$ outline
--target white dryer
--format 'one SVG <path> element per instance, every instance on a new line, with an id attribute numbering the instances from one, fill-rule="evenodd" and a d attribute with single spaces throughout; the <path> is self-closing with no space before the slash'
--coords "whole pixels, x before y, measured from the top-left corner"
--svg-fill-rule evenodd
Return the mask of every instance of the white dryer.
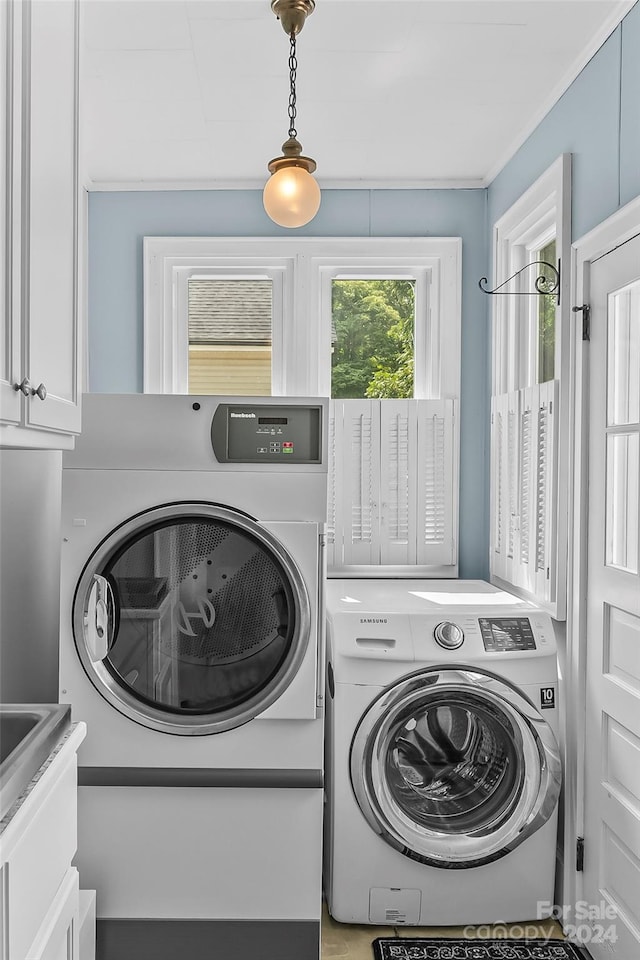
<path id="1" fill-rule="evenodd" d="M 558 801 L 561 778 L 559 755 L 556 646 L 551 618 L 535 607 L 480 581 L 332 580 L 327 588 L 327 779 L 328 813 L 325 819 L 325 893 L 331 915 L 341 922 L 401 925 L 459 925 L 529 920 L 538 916 L 538 901 L 553 901 Z"/>
<path id="2" fill-rule="evenodd" d="M 97 890 L 98 938 L 101 958 L 167 960 L 178 952 L 193 958 L 208 957 L 222 943 L 243 957 L 267 945 L 274 954 L 318 958 L 320 926 L 323 783 L 324 523 L 326 515 L 326 401 L 317 399 L 86 395 L 83 400 L 83 434 L 63 462 L 63 534 L 61 580 L 60 701 L 71 703 L 73 718 L 86 721 L 88 733 L 79 755 L 79 863 L 86 883 Z"/>

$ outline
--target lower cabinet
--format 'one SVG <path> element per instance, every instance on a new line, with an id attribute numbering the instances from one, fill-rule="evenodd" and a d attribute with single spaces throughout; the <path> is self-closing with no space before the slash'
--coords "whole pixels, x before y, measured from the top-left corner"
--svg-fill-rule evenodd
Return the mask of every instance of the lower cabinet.
<path id="1" fill-rule="evenodd" d="M 93 960 L 80 956 L 80 902 L 78 870 L 72 864 L 77 845 L 77 749 L 86 732 L 85 724 L 78 722 L 35 777 L 24 798 L 0 825 L 0 960 Z"/>
<path id="2" fill-rule="evenodd" d="M 81 960 L 79 948 L 79 885 L 78 872 L 75 867 L 70 867 L 65 877 L 27 955 L 26 960 Z"/>

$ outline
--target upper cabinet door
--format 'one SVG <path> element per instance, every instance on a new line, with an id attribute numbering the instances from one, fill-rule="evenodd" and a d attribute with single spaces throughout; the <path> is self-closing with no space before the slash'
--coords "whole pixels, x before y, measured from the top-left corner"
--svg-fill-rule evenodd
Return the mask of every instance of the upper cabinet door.
<path id="1" fill-rule="evenodd" d="M 3 75 L 0 84 L 0 295 L 2 302 L 0 311 L 1 323 L 0 364 L 0 415 L 3 421 L 16 424 L 20 421 L 22 393 L 15 387 L 21 382 L 20 339 L 19 325 L 11 321 L 19 304 L 19 281 L 17 291 L 14 282 L 14 262 L 20 255 L 19 233 L 15 233 L 14 214 L 16 203 L 19 209 L 19 191 L 16 198 L 16 183 L 12 173 L 17 162 L 18 169 L 21 162 L 19 121 L 20 85 L 20 50 L 14 43 L 14 35 L 19 29 L 14 16 L 20 12 L 11 4 L 0 3 L 0 62 Z"/>
<path id="2" fill-rule="evenodd" d="M 0 5 L 0 38 L 3 81 L 0 85 L 0 292 L 3 301 L 0 316 L 0 446 L 65 449 L 73 445 L 73 435 L 80 431 L 79 242 L 78 112 L 79 0 L 1 0 Z"/>
<path id="3" fill-rule="evenodd" d="M 23 51 L 31 81 L 25 99 L 23 173 L 23 310 L 25 371 L 35 392 L 26 405 L 26 422 L 29 426 L 72 433 L 80 430 L 79 389 L 78 258 L 78 4 L 75 0 L 35 0 L 24 7 L 26 16 Z"/>

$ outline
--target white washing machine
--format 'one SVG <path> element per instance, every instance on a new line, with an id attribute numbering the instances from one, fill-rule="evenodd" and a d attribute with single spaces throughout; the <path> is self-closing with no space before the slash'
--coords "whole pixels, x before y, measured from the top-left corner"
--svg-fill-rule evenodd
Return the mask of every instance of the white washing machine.
<path id="1" fill-rule="evenodd" d="M 63 462 L 63 531 L 61 583 L 60 701 L 72 704 L 73 718 L 86 721 L 88 733 L 79 755 L 79 865 L 86 885 L 96 888 L 100 960 L 169 960 L 179 954 L 197 960 L 226 945 L 236 956 L 255 956 L 266 944 L 275 956 L 318 958 L 320 937 L 323 774 L 324 523 L 326 515 L 326 401 L 317 399 L 86 395 L 83 400 L 83 434 Z"/>
<path id="2" fill-rule="evenodd" d="M 561 774 L 559 757 L 556 646 L 551 618 L 535 607 L 480 581 L 378 580 L 332 580 L 327 587 L 327 815 L 325 819 L 325 893 L 331 915 L 341 922 L 401 925 L 459 925 L 529 920 L 538 916 L 537 901 L 553 902 L 558 802 Z"/>

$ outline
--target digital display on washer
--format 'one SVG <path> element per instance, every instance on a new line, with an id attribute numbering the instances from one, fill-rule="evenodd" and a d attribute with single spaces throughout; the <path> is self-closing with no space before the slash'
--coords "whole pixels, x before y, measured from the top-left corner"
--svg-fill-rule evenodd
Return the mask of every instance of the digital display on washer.
<path id="1" fill-rule="evenodd" d="M 258 425 L 288 425 L 288 418 L 284 417 L 269 417 L 260 416 L 258 419 Z"/>
<path id="2" fill-rule="evenodd" d="M 535 650 L 536 646 L 529 618 L 479 618 L 479 624 L 485 650 L 489 652 L 498 651 L 518 651 Z"/>

